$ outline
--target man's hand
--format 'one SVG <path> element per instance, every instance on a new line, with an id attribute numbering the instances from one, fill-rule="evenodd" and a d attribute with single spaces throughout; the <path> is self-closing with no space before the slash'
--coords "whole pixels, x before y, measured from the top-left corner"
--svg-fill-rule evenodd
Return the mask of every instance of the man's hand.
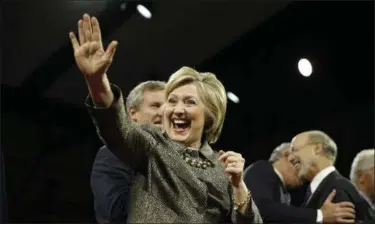
<path id="1" fill-rule="evenodd" d="M 354 223 L 355 221 L 355 213 L 354 206 L 351 202 L 347 202 L 333 203 L 332 201 L 336 195 L 336 191 L 334 189 L 327 198 L 322 206 L 320 210 L 322 211 L 323 217 L 323 223 Z"/>

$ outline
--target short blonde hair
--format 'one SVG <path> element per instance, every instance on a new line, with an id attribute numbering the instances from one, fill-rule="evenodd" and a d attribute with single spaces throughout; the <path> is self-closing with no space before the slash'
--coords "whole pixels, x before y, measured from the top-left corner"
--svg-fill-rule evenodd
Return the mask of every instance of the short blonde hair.
<path id="1" fill-rule="evenodd" d="M 203 132 L 204 137 L 203 138 L 210 143 L 215 143 L 218 139 L 221 133 L 225 117 L 227 105 L 226 92 L 224 87 L 221 82 L 217 79 L 215 74 L 211 73 L 201 73 L 189 67 L 183 67 L 171 75 L 166 86 L 165 93 L 165 98 L 167 99 L 170 93 L 175 89 L 181 86 L 189 84 L 193 84 L 196 86 L 198 94 L 204 105 L 205 113 L 205 124 Z"/>

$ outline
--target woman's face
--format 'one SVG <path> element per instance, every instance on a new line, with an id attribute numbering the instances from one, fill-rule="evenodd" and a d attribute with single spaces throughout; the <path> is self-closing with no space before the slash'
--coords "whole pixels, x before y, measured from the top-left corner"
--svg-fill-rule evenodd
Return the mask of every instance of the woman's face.
<path id="1" fill-rule="evenodd" d="M 179 87 L 173 90 L 169 95 L 165 103 L 164 118 L 164 128 L 168 135 L 170 139 L 183 143 L 187 146 L 195 148 L 200 148 L 201 140 L 204 127 L 204 107 L 202 102 L 198 94 L 197 87 L 193 84 L 188 84 Z"/>

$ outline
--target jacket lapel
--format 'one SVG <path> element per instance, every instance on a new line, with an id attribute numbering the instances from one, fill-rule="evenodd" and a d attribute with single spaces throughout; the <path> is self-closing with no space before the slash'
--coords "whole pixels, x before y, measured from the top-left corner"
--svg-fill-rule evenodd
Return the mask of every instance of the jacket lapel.
<path id="1" fill-rule="evenodd" d="M 303 205 L 304 207 L 308 207 L 312 205 L 314 205 L 315 202 L 319 200 L 319 197 L 321 197 L 321 193 L 324 189 L 334 178 L 338 173 L 335 171 L 334 171 L 331 173 L 326 177 L 325 177 L 311 196 Z"/>

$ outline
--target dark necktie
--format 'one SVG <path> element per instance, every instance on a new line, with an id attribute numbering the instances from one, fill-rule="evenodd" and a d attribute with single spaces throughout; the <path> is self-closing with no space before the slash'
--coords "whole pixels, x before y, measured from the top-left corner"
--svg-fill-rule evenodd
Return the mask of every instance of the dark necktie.
<path id="1" fill-rule="evenodd" d="M 309 186 L 306 191 L 304 201 L 304 205 L 306 205 L 312 194 L 311 187 Z"/>

